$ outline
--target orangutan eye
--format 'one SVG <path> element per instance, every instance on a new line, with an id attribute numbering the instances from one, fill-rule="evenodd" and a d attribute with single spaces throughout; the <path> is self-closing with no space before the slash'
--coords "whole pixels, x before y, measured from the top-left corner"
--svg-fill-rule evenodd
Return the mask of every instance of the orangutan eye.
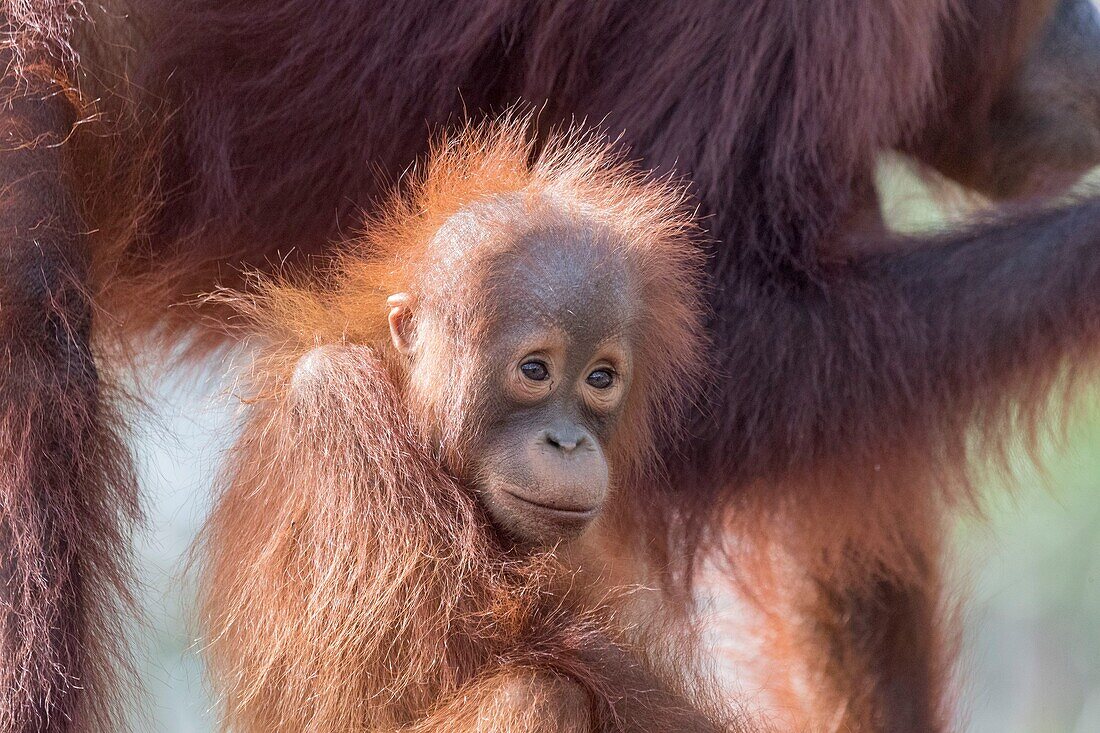
<path id="1" fill-rule="evenodd" d="M 520 369 L 525 378 L 538 382 L 545 381 L 549 376 L 547 367 L 543 362 L 535 360 L 525 362 L 521 365 Z"/>
<path id="2" fill-rule="evenodd" d="M 604 369 L 597 369 L 590 373 L 586 379 L 586 383 L 597 389 L 607 389 L 613 384 L 613 374 L 610 370 Z"/>

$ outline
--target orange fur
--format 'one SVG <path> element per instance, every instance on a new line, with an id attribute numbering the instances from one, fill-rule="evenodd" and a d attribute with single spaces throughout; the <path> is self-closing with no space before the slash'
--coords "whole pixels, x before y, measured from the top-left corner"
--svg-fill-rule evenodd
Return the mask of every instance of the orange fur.
<path id="1" fill-rule="evenodd" d="M 437 143 L 423 170 L 414 171 L 405 185 L 408 194 L 392 197 L 337 260 L 331 288 L 300 288 L 287 283 L 259 281 L 258 310 L 245 307 L 240 311 L 260 315 L 268 332 L 304 346 L 342 341 L 380 345 L 388 339 L 384 301 L 390 294 L 407 291 L 438 299 L 450 299 L 454 293 L 472 292 L 475 296 L 461 300 L 464 311 L 453 316 L 465 324 L 470 348 L 476 348 L 477 318 L 486 305 L 477 301 L 479 270 L 457 266 L 469 253 L 459 237 L 452 240 L 435 236 L 456 214 L 474 204 L 513 197 L 523 216 L 512 210 L 479 212 L 485 229 L 503 228 L 504 233 L 478 250 L 506 251 L 524 231 L 571 221 L 581 227 L 607 227 L 619 250 L 615 256 L 630 264 L 639 299 L 647 305 L 635 326 L 640 334 L 661 333 L 662 339 L 636 338 L 641 381 L 632 392 L 631 431 L 621 437 L 623 459 L 641 456 L 654 445 L 654 424 L 679 425 L 687 386 L 701 375 L 699 357 L 706 344 L 701 328 L 702 306 L 699 294 L 702 253 L 682 189 L 638 172 L 596 136 L 570 132 L 553 136 L 535 153 L 530 117 L 519 116 L 481 127 L 470 127 Z M 445 422 L 456 427 L 462 420 L 458 396 L 437 401 L 455 405 Z"/>
<path id="2" fill-rule="evenodd" d="M 650 421 L 673 419 L 699 366 L 698 251 L 678 189 L 635 173 L 606 148 L 574 133 L 552 139 L 536 158 L 520 118 L 443 141 L 405 196 L 397 197 L 338 261 L 329 286 L 262 282 L 251 297 L 222 291 L 215 299 L 236 305 L 265 350 L 253 373 L 253 393 L 244 432 L 221 480 L 225 489 L 204 535 L 205 567 L 203 606 L 213 678 L 226 697 L 226 725 L 236 730 L 338 731 L 369 730 L 719 730 L 677 676 L 688 673 L 689 641 L 664 654 L 648 654 L 618 592 L 576 574 L 586 562 L 599 566 L 602 558 L 552 551 L 527 554 L 501 544 L 476 501 L 447 468 L 462 458 L 465 436 L 479 427 L 465 407 L 472 391 L 480 388 L 474 366 L 490 304 L 482 296 L 485 258 L 514 247 L 526 229 L 560 224 L 612 230 L 615 256 L 628 264 L 641 313 L 634 323 L 637 373 L 620 430 L 610 451 L 620 509 L 636 506 L 644 482 L 656 480 Z M 447 302 L 448 379 L 432 395 L 414 394 L 404 385 L 387 329 L 385 298 L 396 291 Z M 644 576 L 648 558 L 631 544 L 618 545 L 630 516 L 621 513 L 596 531 L 630 559 L 627 576 Z M 445 237 L 456 216 L 471 213 L 492 237 Z"/>
<path id="3" fill-rule="evenodd" d="M 732 565 L 766 618 L 776 664 L 797 668 L 788 697 L 814 727 L 922 731 L 945 727 L 948 624 L 938 608 L 945 511 L 972 503 L 967 463 L 1020 425 L 1032 427 L 1053 386 L 1093 371 L 1097 339 L 1097 199 L 1042 211 L 1008 203 L 989 222 L 931 237 L 894 237 L 877 226 L 872 175 L 880 151 L 902 148 L 960 180 L 1008 192 L 1021 182 L 1039 194 L 1057 190 L 1030 166 L 1078 169 L 1096 162 L 1091 105 L 1034 103 L 1052 125 L 992 125 L 1025 88 L 1012 83 L 1046 41 L 1052 11 L 1079 31 L 1096 27 L 1074 19 L 1088 1 L 944 0 L 853 3 L 848 0 L 639 3 L 635 0 L 325 1 L 154 0 L 142 3 L 12 0 L 2 8 L 3 99 L 39 117 L 0 158 L 7 264 L 3 286 L 32 306 L 0 314 L 25 332 L 10 340 L 4 445 L 16 467 L 0 487 L 9 571 L 43 593 L 20 592 L 4 622 L 23 635 L 1 670 L 11 680 L 1 714 L 13 720 L 50 718 L 49 730 L 86 730 L 111 717 L 85 701 L 110 697 L 100 687 L 81 693 L 106 667 L 108 597 L 124 587 L 119 563 L 133 489 L 90 349 L 89 318 L 101 364 L 125 358 L 102 336 L 157 333 L 174 348 L 198 331 L 194 295 L 217 286 L 245 289 L 244 271 L 316 272 L 363 207 L 374 212 L 385 184 L 426 148 L 425 129 L 522 100 L 547 101 L 541 130 L 572 117 L 602 120 L 648 168 L 683 172 L 714 243 L 706 265 L 715 369 L 707 397 L 686 411 L 692 441 L 678 441 L 680 399 L 669 414 L 633 409 L 637 424 L 617 441 L 622 486 L 639 481 L 584 558 L 604 558 L 584 584 L 691 580 L 693 559 L 735 538 Z M 553 180 L 580 217 L 622 235 L 624 252 L 644 270 L 649 240 L 685 221 L 661 215 L 678 195 L 648 198 L 635 179 L 620 191 L 613 168 L 548 155 L 529 169 L 527 142 L 445 147 L 414 199 L 392 204 L 331 282 L 260 287 L 258 330 L 281 339 L 258 372 L 260 398 L 281 401 L 292 360 L 316 343 L 377 344 L 376 296 L 407 276 L 434 227 L 481 194 L 514 199 Z M 214 298 L 203 309 L 215 326 L 200 333 L 188 356 L 222 343 L 232 303 Z M 698 337 L 644 343 L 652 363 L 690 362 Z M 1066 73 L 1053 99 L 1093 99 L 1090 74 Z M 679 283 L 654 280 L 645 301 L 660 315 L 684 306 L 662 301 Z M 89 585 L 78 589 L 48 569 L 89 566 Z M 644 455 L 654 425 L 672 482 Z M 663 407 L 672 382 L 656 380 L 635 391 Z M 468 423 L 458 382 L 438 400 Z M 96 460 L 72 462 L 87 438 L 104 450 Z M 668 585 L 673 608 L 686 603 L 683 585 Z M 460 420 L 439 418 L 440 427 L 460 434 Z"/>

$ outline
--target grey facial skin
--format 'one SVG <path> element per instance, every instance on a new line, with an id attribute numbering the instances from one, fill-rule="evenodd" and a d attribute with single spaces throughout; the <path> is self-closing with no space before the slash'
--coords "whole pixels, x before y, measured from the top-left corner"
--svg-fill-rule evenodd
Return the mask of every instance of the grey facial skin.
<path id="1" fill-rule="evenodd" d="M 605 450 L 621 414 L 634 369 L 629 338 L 632 304 L 628 275 L 599 233 L 561 229 L 534 233 L 521 242 L 516 251 L 492 263 L 488 285 L 493 312 L 484 367 L 489 383 L 478 410 L 485 416 L 483 443 L 473 450 L 472 478 L 493 521 L 519 543 L 546 546 L 577 537 L 598 517 L 608 497 L 612 479 Z"/>

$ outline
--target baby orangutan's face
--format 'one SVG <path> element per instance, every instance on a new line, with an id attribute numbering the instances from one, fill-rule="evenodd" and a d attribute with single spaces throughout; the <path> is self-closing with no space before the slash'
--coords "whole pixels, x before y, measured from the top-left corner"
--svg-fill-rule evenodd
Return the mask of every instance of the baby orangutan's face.
<path id="1" fill-rule="evenodd" d="M 477 368 L 484 371 L 483 386 L 470 405 L 481 418 L 477 436 L 464 450 L 464 478 L 473 485 L 494 523 L 518 543 L 546 547 L 578 536 L 599 516 L 608 498 L 612 479 L 606 449 L 619 420 L 631 382 L 633 362 L 629 336 L 632 307 L 627 272 L 609 253 L 607 245 L 573 230 L 553 229 L 529 235 L 520 247 L 491 263 L 486 285 L 492 307 Z M 417 357 L 417 346 L 402 336 L 400 314 L 390 314 L 396 344 L 413 352 L 413 380 L 430 379 L 430 370 L 447 373 L 448 364 L 430 364 Z"/>

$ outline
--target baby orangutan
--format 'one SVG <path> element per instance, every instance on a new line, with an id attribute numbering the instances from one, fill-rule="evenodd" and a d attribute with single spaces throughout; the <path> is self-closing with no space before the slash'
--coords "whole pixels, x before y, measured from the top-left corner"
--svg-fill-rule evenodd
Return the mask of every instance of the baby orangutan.
<path id="1" fill-rule="evenodd" d="M 223 491 L 204 537 L 203 609 L 212 675 L 225 700 L 225 726 L 236 731 L 686 731 L 743 730 L 742 724 L 706 696 L 695 668 L 685 600 L 661 590 L 660 535 L 649 532 L 661 482 L 653 435 L 655 425 L 673 424 L 703 374 L 698 272 L 700 256 L 679 190 L 635 173 L 600 145 L 573 136 L 549 140 L 535 158 L 518 125 L 506 124 L 441 145 L 423 173 L 349 249 L 326 287 L 269 282 L 254 296 L 228 295 L 264 345 L 242 435 L 223 474 Z"/>

